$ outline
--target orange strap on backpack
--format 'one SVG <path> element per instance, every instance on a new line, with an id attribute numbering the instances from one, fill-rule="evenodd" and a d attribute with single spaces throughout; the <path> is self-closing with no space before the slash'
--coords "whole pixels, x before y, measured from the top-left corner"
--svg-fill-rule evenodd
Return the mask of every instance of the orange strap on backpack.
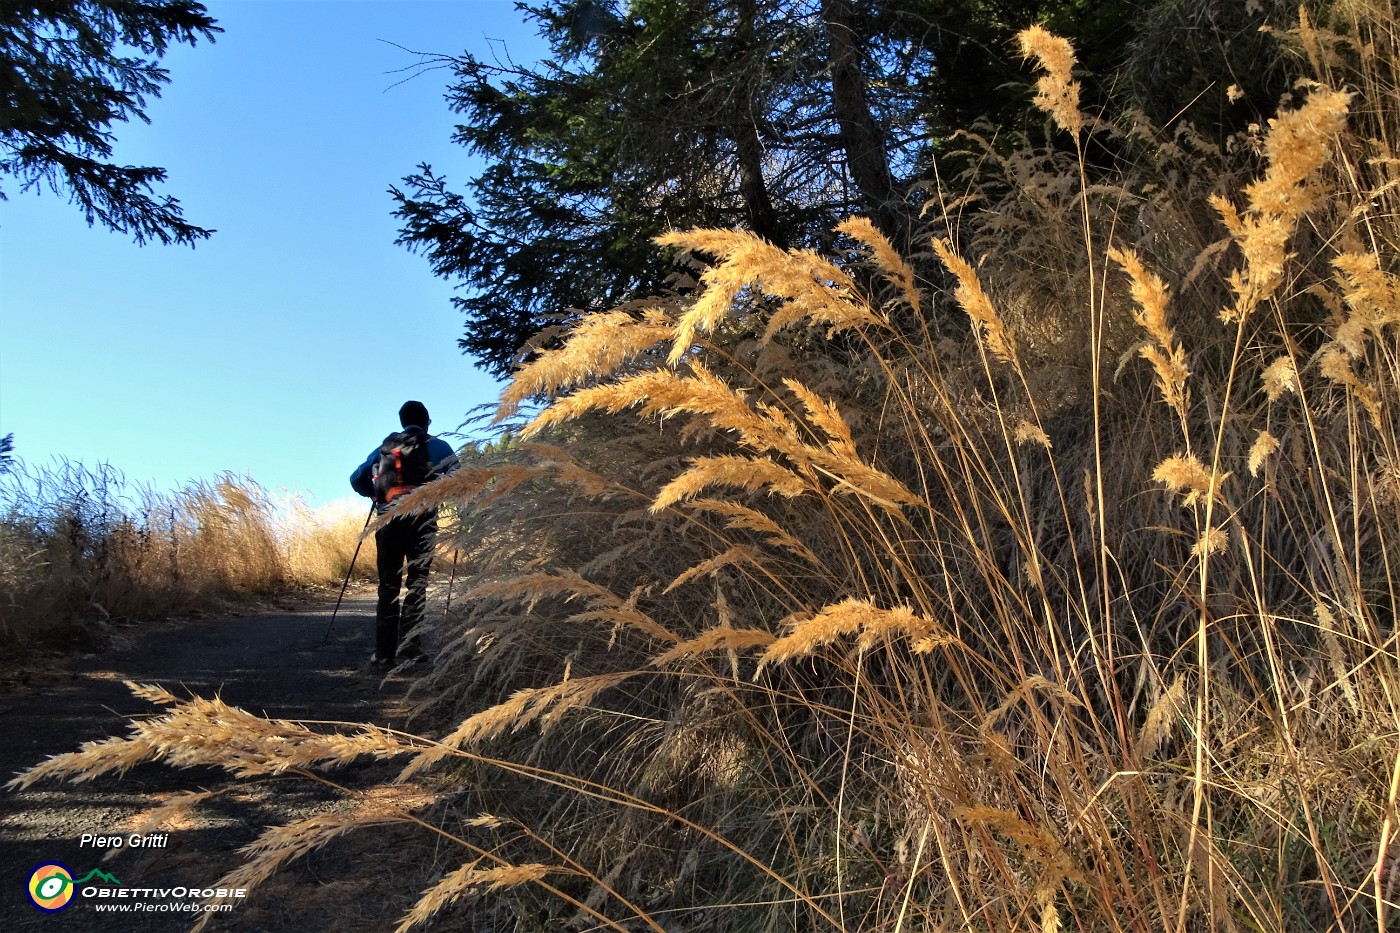
<path id="1" fill-rule="evenodd" d="M 386 492 L 385 499 L 386 503 L 392 502 L 396 497 L 412 492 L 417 486 L 411 486 L 401 485 L 392 487 Z M 394 457 L 396 474 L 401 477 L 403 473 L 401 455 L 402 448 L 396 447 L 392 452 Z"/>

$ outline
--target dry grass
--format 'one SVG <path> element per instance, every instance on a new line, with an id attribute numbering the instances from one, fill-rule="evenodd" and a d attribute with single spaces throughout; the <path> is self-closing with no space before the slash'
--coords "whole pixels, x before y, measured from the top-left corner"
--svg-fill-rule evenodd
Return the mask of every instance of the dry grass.
<path id="1" fill-rule="evenodd" d="M 1400 660 L 1396 632 L 1400 519 L 1400 318 L 1392 150 L 1399 27 L 1386 5 L 1349 5 L 1331 34 L 1306 21 L 1293 36 L 1304 81 L 1270 126 L 1222 150 L 1136 122 L 1128 130 L 1079 111 L 1067 44 L 1034 30 L 1022 42 L 1045 71 L 1037 100 L 1074 145 L 992 151 L 931 202 L 932 247 L 954 281 L 954 295 L 923 295 L 914 268 L 860 221 L 843 226 L 870 266 L 850 267 L 736 232 L 675 232 L 663 244 L 713 257 L 698 296 L 585 319 L 568 342 L 524 367 L 501 412 L 538 397 L 545 407 L 453 485 L 424 489 L 416 504 L 452 501 L 472 590 L 447 628 L 442 662 L 418 687 L 443 739 L 258 721 L 195 699 L 128 738 L 41 766 L 24 779 L 95 776 L 139 757 L 168 757 L 178 735 L 220 730 L 220 745 L 180 752 L 237 771 L 322 767 L 357 753 L 404 758 L 403 780 L 431 769 L 459 793 L 456 822 L 400 814 L 459 846 L 462 860 L 403 918 L 403 932 L 472 897 L 477 922 L 516 929 L 814 930 L 1387 931 L 1400 915 Z M 250 881 L 345 828 L 340 823 L 276 828 L 245 870 Z M 1090 134 L 1120 155 L 1113 168 L 1089 162 Z"/>
<path id="2" fill-rule="evenodd" d="M 92 469 L 69 463 L 32 471 L 20 467 L 5 476 L 0 491 L 0 630 L 13 645 L 66 637 L 87 626 L 114 620 L 154 618 L 179 612 L 214 609 L 231 602 L 270 597 L 288 590 L 337 584 L 347 571 L 364 519 L 341 504 L 313 511 L 294 498 L 276 502 L 253 481 L 227 474 L 211 483 L 195 483 L 172 495 L 130 489 L 119 474 L 105 466 Z M 358 568 L 372 575 L 374 560 L 372 539 L 361 552 Z"/>

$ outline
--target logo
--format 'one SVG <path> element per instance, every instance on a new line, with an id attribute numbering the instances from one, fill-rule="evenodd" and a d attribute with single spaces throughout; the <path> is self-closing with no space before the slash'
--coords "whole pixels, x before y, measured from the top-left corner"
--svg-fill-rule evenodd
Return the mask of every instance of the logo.
<path id="1" fill-rule="evenodd" d="M 28 895 L 35 907 L 42 911 L 53 913 L 61 911 L 70 905 L 74 896 L 74 885 L 72 870 L 61 863 L 51 862 L 38 865 L 31 874 L 28 883 Z"/>
<path id="2" fill-rule="evenodd" d="M 96 877 L 109 884 L 120 885 L 120 881 L 113 876 L 95 868 L 82 878 L 75 880 L 71 868 L 59 862 L 47 862 L 36 867 L 31 873 L 27 887 L 28 896 L 36 908 L 44 912 L 55 913 L 63 910 L 72 904 L 76 887 Z"/>

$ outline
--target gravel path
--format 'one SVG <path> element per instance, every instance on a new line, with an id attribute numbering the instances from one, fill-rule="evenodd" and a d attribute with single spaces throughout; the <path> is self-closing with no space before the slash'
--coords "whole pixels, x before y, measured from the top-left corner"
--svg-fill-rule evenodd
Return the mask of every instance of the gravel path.
<path id="1" fill-rule="evenodd" d="M 132 695 L 121 682 L 158 683 L 177 695 L 219 695 L 228 703 L 277 718 L 360 721 L 404 726 L 408 680 L 368 670 L 374 600 L 361 594 L 344 601 L 329 643 L 322 644 L 332 606 L 213 619 L 161 623 L 132 630 L 100 653 L 76 656 L 46 668 L 10 674 L 0 690 L 0 772 L 5 779 L 53 754 L 75 750 L 83 742 L 126 733 L 128 716 L 150 715 L 156 708 Z M 97 911 L 95 898 L 78 897 L 59 915 L 42 914 L 28 899 L 25 886 L 37 864 L 60 861 L 80 878 L 99 867 L 129 889 L 208 886 L 241 861 L 236 850 L 254 840 L 264 827 L 353 804 L 342 795 L 305 778 L 287 777 L 246 782 L 171 830 L 163 846 L 105 850 L 81 844 L 83 834 L 129 836 L 139 813 L 179 792 L 229 786 L 223 771 L 142 765 L 126 774 L 79 785 L 44 782 L 21 792 L 0 792 L 0 929 L 162 933 L 188 929 L 196 915 L 164 909 L 122 914 Z M 383 832 L 373 839 L 329 846 L 306 858 L 229 914 L 219 915 L 210 930 L 269 931 L 389 930 L 436 871 L 416 857 L 414 840 L 405 838 L 390 857 Z M 367 787 L 393 773 L 391 765 L 372 763 L 339 770 L 333 778 L 351 787 Z"/>

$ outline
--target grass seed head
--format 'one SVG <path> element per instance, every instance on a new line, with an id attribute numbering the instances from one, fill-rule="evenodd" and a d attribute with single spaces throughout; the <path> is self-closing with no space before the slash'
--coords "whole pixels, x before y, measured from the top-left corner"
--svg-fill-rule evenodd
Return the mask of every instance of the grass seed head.
<path id="1" fill-rule="evenodd" d="M 1066 39 L 1056 36 L 1036 24 L 1016 35 L 1024 59 L 1034 58 L 1045 74 L 1036 81 L 1037 93 L 1033 103 L 1051 116 L 1061 128 L 1077 137 L 1083 129 L 1084 121 L 1080 108 L 1080 83 L 1071 76 L 1077 59 L 1072 44 Z"/>

